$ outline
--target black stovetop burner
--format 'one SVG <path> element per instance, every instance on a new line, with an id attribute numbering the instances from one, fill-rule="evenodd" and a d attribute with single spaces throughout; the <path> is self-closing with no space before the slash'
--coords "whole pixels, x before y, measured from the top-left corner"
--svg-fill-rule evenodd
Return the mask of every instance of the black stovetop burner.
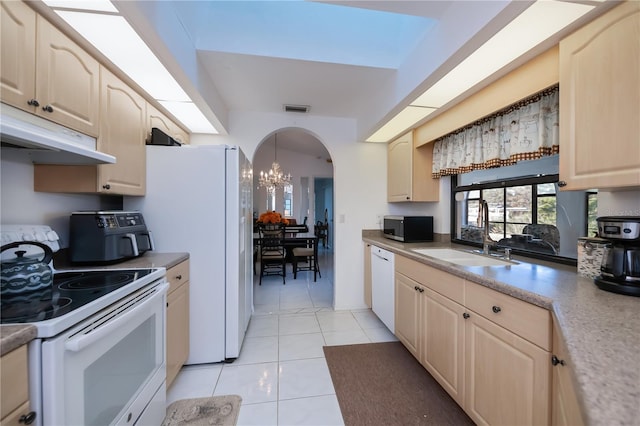
<path id="1" fill-rule="evenodd" d="M 55 273 L 53 285 L 49 288 L 16 295 L 0 295 L 0 315 L 2 324 L 37 322 L 62 316 L 82 306 L 153 272 L 155 269 L 129 269 L 125 270 L 75 271 Z"/>

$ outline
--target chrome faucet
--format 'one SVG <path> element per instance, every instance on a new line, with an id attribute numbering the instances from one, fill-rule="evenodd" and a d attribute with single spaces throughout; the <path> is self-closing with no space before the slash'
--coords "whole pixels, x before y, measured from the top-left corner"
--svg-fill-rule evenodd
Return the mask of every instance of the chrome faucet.
<path id="1" fill-rule="evenodd" d="M 495 241 L 491 237 L 489 233 L 489 211 L 487 202 L 484 200 L 482 200 L 481 208 L 483 220 L 483 236 L 482 240 L 483 244 L 483 254 L 488 255 L 490 254 L 490 249 L 495 245 Z"/>

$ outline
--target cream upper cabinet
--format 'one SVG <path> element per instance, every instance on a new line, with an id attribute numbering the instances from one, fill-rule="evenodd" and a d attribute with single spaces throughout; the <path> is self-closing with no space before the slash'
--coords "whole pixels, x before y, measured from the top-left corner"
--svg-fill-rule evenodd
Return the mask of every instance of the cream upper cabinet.
<path id="1" fill-rule="evenodd" d="M 399 202 L 414 201 L 418 202 L 431 201 L 439 201 L 439 180 L 431 178 L 433 147 L 432 143 L 419 148 L 414 147 L 413 130 L 392 142 L 388 143 L 387 172 L 387 198 L 389 202 Z"/>
<path id="2" fill-rule="evenodd" d="M 560 180 L 565 184 L 562 189 L 571 190 L 598 188 L 619 188 L 640 186 L 640 74 L 640 2 L 629 0 L 571 34 L 560 43 Z"/>
<path id="3" fill-rule="evenodd" d="M 38 15 L 22 2 L 2 1 L 2 101 L 88 135 L 97 136 L 99 132 L 99 63 L 85 51 L 46 20 Z"/>
<path id="4" fill-rule="evenodd" d="M 35 107 L 28 102 L 35 98 L 36 24 L 36 13 L 23 2 L 3 0 L 0 4 L 1 11 L 0 16 L 0 29 L 1 33 L 0 46 L 0 96 L 2 101 L 35 114 Z"/>
<path id="5" fill-rule="evenodd" d="M 146 127 L 147 131 L 147 141 L 150 137 L 151 129 L 155 127 L 172 137 L 177 141 L 183 144 L 189 144 L 189 134 L 176 124 L 168 117 L 151 104 L 147 102 L 147 123 Z"/>
<path id="6" fill-rule="evenodd" d="M 146 150 L 145 146 L 146 126 L 146 103 L 144 99 L 108 70 L 102 66 L 101 74 L 101 126 L 98 144 L 100 151 L 113 155 L 117 158 L 116 164 L 99 165 L 98 192 L 113 193 L 128 195 L 144 195 L 146 186 Z"/>
<path id="7" fill-rule="evenodd" d="M 552 377 L 552 417 L 551 424 L 555 426 L 576 426 L 585 424 L 572 380 L 571 364 L 567 355 L 567 350 L 557 325 L 554 321 L 553 340 Z"/>
<path id="8" fill-rule="evenodd" d="M 146 187 L 146 152 L 145 143 L 146 101 L 112 73 L 101 66 L 101 127 L 97 145 L 99 151 L 107 153 L 116 157 L 116 163 L 84 166 L 48 165 L 34 165 L 34 191 L 45 192 L 98 193 L 116 195 L 144 195 Z"/>

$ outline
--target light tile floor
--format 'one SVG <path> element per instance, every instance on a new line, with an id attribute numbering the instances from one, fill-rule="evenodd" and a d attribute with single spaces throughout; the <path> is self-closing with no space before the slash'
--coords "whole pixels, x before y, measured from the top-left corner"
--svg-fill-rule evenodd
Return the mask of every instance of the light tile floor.
<path id="1" fill-rule="evenodd" d="M 319 257 L 322 276 L 314 283 L 312 272 L 300 272 L 296 281 L 289 268 L 284 286 L 280 277 L 263 277 L 262 286 L 254 285 L 254 312 L 238 359 L 233 362 L 190 366 L 184 366 L 167 393 L 167 405 L 178 399 L 228 394 L 239 394 L 243 400 L 237 425 L 318 425 L 327 426 L 344 424 L 322 348 L 323 346 L 390 341 L 397 339 L 370 310 L 333 311 L 333 256 L 329 250 L 320 249 Z"/>

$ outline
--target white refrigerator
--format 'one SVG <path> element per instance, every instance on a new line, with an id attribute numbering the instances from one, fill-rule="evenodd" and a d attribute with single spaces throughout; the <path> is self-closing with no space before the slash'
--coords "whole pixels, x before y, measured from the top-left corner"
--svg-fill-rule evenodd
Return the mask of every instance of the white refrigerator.
<path id="1" fill-rule="evenodd" d="M 123 209 L 141 211 L 154 240 L 156 252 L 188 252 L 190 256 L 190 327 L 188 364 L 197 364 L 230 361 L 238 357 L 253 309 L 253 271 L 252 174 L 251 165 L 239 147 L 222 145 L 186 146 L 147 146 L 147 168 L 146 195 L 142 197 L 124 196 Z"/>

